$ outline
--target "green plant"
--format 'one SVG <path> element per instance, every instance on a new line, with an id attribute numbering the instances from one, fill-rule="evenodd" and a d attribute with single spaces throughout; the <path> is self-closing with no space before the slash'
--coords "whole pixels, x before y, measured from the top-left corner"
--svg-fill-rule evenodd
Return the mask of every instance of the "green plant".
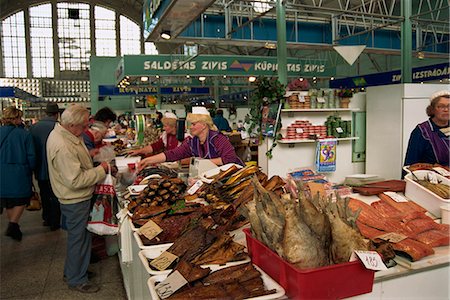
<path id="1" fill-rule="evenodd" d="M 259 77 L 256 82 L 257 86 L 250 101 L 251 106 L 250 115 L 250 125 L 248 131 L 251 135 L 255 130 L 255 128 L 261 142 L 264 138 L 261 131 L 262 113 L 262 106 L 268 105 L 276 103 L 280 104 L 284 98 L 285 90 L 285 86 L 278 81 L 278 79 L 274 78 Z M 276 125 L 276 129 L 273 134 L 273 143 L 270 149 L 266 152 L 266 156 L 272 159 L 272 151 L 277 145 L 277 141 L 282 137 L 279 132 L 281 128 L 281 120 L 279 117 Z"/>
<path id="2" fill-rule="evenodd" d="M 353 95 L 354 91 L 351 89 L 341 89 L 340 91 L 339 89 L 338 95 L 339 97 L 344 98 L 351 98 Z"/>

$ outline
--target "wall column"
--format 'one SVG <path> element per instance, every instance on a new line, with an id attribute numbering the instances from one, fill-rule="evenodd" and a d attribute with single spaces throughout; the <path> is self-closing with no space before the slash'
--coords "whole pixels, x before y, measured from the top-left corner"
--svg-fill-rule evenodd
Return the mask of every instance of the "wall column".
<path id="1" fill-rule="evenodd" d="M 286 31 L 285 10 L 282 0 L 276 0 L 276 10 L 277 18 L 276 22 L 277 26 L 277 53 L 278 71 L 278 75 L 280 83 L 287 85 L 287 56 L 286 35 Z"/>
<path id="2" fill-rule="evenodd" d="M 410 20 L 412 9 L 412 1 L 408 0 L 401 0 L 401 13 L 404 20 L 401 25 L 401 83 L 412 83 L 412 33 L 411 18 Z"/>

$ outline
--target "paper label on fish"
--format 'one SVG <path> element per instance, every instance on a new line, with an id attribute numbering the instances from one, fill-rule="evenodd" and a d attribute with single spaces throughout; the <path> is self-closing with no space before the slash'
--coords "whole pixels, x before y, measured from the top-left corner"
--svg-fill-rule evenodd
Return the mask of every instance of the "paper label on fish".
<path id="1" fill-rule="evenodd" d="M 296 128 L 296 133 L 300 134 L 304 132 L 302 128 Z"/>
<path id="2" fill-rule="evenodd" d="M 407 236 L 398 233 L 392 232 L 390 232 L 376 237 L 376 238 L 384 240 L 389 242 L 396 243 L 397 243 L 407 238 Z"/>
<path id="3" fill-rule="evenodd" d="M 298 96 L 299 102 L 305 102 L 305 97 L 303 95 L 300 95 Z"/>
<path id="4" fill-rule="evenodd" d="M 441 167 L 435 167 L 432 169 L 441 175 L 446 177 L 450 176 L 450 172 L 445 169 Z"/>
<path id="5" fill-rule="evenodd" d="M 139 232 L 144 235 L 147 239 L 151 240 L 154 238 L 164 230 L 158 226 L 154 221 L 150 220 L 149 219 L 140 229 L 139 227 Z"/>
<path id="6" fill-rule="evenodd" d="M 188 281 L 183 277 L 179 271 L 175 271 L 170 275 L 166 278 L 166 279 L 155 286 L 155 290 L 158 295 L 161 299 L 164 299 L 169 297 L 175 292 L 182 287 L 188 283 Z"/>
<path id="7" fill-rule="evenodd" d="M 395 192 L 384 192 L 384 194 L 388 196 L 394 200 L 394 201 L 399 202 L 408 202 L 408 199 L 401 195 Z"/>
<path id="8" fill-rule="evenodd" d="M 199 188 L 203 185 L 203 181 L 201 180 L 196 181 L 192 186 L 191 186 L 187 192 L 190 195 L 192 195 L 196 193 Z"/>
<path id="9" fill-rule="evenodd" d="M 178 257 L 170 252 L 164 251 L 163 253 L 152 261 L 151 261 L 150 265 L 161 271 L 163 271 L 167 269 Z"/>
<path id="10" fill-rule="evenodd" d="M 352 261 L 356 260 L 356 256 L 358 257 L 367 269 L 378 271 L 379 270 L 387 270 L 386 266 L 383 262 L 380 255 L 375 251 L 367 251 L 355 250 L 350 259 L 350 261 Z"/>

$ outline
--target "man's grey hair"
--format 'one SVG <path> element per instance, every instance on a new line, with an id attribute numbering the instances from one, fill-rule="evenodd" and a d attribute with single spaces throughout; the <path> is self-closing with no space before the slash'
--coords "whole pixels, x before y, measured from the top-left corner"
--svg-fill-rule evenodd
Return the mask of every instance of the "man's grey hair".
<path id="1" fill-rule="evenodd" d="M 84 107 L 80 105 L 76 104 L 72 105 L 65 109 L 61 116 L 61 125 L 65 126 L 74 125 L 83 125 L 85 121 L 85 115 L 89 115 L 89 111 Z"/>

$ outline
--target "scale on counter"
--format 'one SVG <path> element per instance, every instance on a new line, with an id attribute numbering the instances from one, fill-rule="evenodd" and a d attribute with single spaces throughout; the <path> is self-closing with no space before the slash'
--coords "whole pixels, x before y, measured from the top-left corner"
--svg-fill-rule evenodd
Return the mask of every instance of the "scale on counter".
<path id="1" fill-rule="evenodd" d="M 197 158 L 195 157 L 191 159 L 191 162 L 189 168 L 189 177 L 196 177 L 204 173 L 205 172 L 218 167 L 217 166 L 217 165 L 211 162 L 211 160 L 207 159 Z"/>

